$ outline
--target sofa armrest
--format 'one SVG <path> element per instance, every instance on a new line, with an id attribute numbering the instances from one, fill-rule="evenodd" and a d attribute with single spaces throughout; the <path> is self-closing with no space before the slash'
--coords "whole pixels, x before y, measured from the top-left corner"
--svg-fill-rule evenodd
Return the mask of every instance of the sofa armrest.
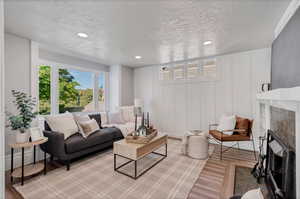
<path id="1" fill-rule="evenodd" d="M 41 145 L 42 150 L 43 150 L 51 155 L 59 158 L 60 159 L 66 159 L 66 156 L 64 144 L 65 144 L 64 139 L 64 134 L 62 133 L 57 132 L 53 131 L 43 131 L 44 135 L 44 136 L 48 138 L 48 141 L 45 143 Z"/>

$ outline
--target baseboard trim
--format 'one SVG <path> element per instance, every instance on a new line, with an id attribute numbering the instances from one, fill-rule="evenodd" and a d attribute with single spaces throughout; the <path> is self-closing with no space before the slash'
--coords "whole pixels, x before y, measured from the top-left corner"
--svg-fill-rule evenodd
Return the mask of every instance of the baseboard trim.
<path id="1" fill-rule="evenodd" d="M 181 137 L 173 136 L 168 136 L 168 139 L 178 140 L 181 141 L 183 139 Z"/>

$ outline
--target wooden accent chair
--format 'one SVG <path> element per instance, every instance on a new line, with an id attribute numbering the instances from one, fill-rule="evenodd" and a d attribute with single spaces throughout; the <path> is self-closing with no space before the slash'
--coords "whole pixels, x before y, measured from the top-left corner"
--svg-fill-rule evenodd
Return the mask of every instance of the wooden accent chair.
<path id="1" fill-rule="evenodd" d="M 222 131 L 215 130 L 218 125 L 219 124 L 210 124 L 209 127 L 209 133 L 214 140 L 219 144 L 221 145 L 220 154 L 220 158 L 222 161 L 222 157 L 223 153 L 232 148 L 236 145 L 238 146 L 238 149 L 240 149 L 239 146 L 239 142 L 246 141 L 252 142 L 254 155 L 256 161 L 256 157 L 255 146 L 252 131 L 253 124 L 253 120 L 250 120 L 246 118 L 242 118 L 237 116 L 237 123 L 235 129 L 230 129 Z M 245 119 L 249 121 L 248 129 L 243 129 L 238 127 L 239 124 L 238 123 L 240 119 Z M 225 150 L 223 150 L 223 149 L 223 142 L 237 142 Z M 226 132 L 235 132 L 231 135 L 228 135 L 223 133 Z"/>

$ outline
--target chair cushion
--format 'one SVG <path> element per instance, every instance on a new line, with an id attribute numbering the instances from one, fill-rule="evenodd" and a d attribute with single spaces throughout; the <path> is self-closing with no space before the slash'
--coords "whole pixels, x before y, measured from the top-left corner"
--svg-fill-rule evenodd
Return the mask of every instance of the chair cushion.
<path id="1" fill-rule="evenodd" d="M 65 141 L 65 148 L 67 153 L 72 153 L 83 150 L 90 147 L 107 142 L 113 142 L 114 134 L 112 131 L 104 130 L 106 129 L 101 129 L 87 137 L 87 138 L 82 137 L 79 133 L 73 135 L 66 140 Z"/>
<path id="2" fill-rule="evenodd" d="M 249 136 L 245 136 L 238 134 L 229 135 L 223 134 L 222 136 L 222 132 L 221 132 L 217 130 L 210 130 L 209 133 L 211 135 L 216 139 L 220 141 L 249 141 L 250 139 L 250 137 Z"/>
<path id="3" fill-rule="evenodd" d="M 235 115 L 229 116 L 224 115 L 220 118 L 219 125 L 217 126 L 217 130 L 219 131 L 230 130 L 234 129 L 236 125 L 236 117 Z M 233 133 L 233 131 L 228 132 L 229 131 L 227 131 L 223 133 L 225 134 L 230 135 L 234 134 Z"/>

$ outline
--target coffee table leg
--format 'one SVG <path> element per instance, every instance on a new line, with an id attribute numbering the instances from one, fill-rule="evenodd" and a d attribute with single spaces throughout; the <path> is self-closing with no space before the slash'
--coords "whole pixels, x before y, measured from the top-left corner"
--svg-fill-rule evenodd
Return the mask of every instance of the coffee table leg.
<path id="1" fill-rule="evenodd" d="M 116 154 L 114 154 L 114 170 L 116 170 Z"/>
<path id="2" fill-rule="evenodd" d="M 168 147 L 167 146 L 167 142 L 165 145 L 165 157 L 167 157 L 167 151 Z"/>

